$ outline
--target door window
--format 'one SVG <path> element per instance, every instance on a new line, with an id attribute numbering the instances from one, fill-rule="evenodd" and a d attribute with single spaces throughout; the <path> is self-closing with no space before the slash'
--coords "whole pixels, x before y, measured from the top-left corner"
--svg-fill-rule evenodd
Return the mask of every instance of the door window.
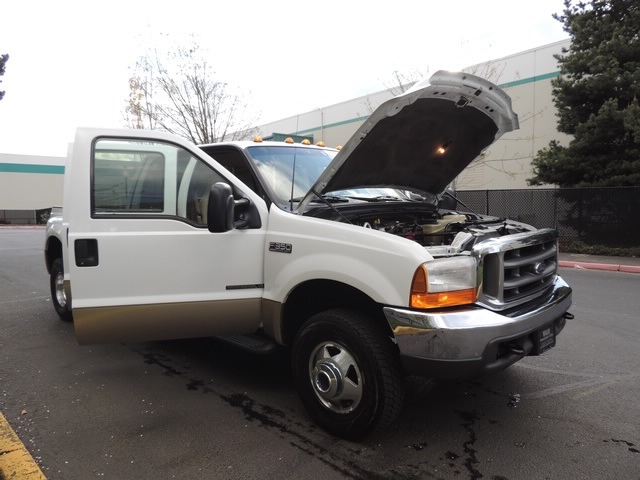
<path id="1" fill-rule="evenodd" d="M 206 225 L 206 217 L 209 192 L 212 184 L 226 180 L 202 160 L 183 148 L 169 143 L 123 139 L 100 139 L 94 144 L 92 167 L 92 216 L 99 217 L 129 216 L 144 217 L 172 216 L 200 226 Z"/>

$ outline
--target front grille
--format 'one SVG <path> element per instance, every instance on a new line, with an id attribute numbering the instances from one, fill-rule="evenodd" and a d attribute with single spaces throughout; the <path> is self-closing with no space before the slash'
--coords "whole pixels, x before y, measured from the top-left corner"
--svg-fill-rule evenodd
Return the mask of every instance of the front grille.
<path id="1" fill-rule="evenodd" d="M 482 283 L 479 294 L 478 302 L 496 310 L 502 310 L 528 301 L 535 297 L 543 294 L 554 283 L 558 266 L 557 233 L 553 230 L 548 229 L 529 234 L 520 234 L 507 236 L 480 243 L 474 253 L 480 260 Z"/>

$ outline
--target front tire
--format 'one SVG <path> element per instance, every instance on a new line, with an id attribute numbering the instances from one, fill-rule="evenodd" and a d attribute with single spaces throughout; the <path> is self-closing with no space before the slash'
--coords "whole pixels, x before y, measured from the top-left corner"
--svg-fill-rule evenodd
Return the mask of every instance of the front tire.
<path id="1" fill-rule="evenodd" d="M 50 287 L 52 303 L 57 313 L 62 320 L 69 322 L 73 320 L 69 299 L 64 288 L 64 268 L 62 258 L 58 258 L 53 261 L 50 271 Z"/>
<path id="2" fill-rule="evenodd" d="M 292 352 L 292 368 L 293 378 L 302 401 L 314 421 L 328 432 L 341 437 L 352 439 L 362 438 L 374 430 L 388 427 L 401 412 L 404 395 L 401 370 L 396 349 L 388 336 L 369 319 L 356 312 L 345 310 L 331 310 L 314 315 L 303 325 L 295 339 Z"/>

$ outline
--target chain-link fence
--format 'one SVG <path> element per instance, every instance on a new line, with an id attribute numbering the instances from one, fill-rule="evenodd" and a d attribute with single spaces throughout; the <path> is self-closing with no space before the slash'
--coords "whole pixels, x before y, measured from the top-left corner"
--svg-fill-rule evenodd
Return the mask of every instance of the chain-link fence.
<path id="1" fill-rule="evenodd" d="M 640 247 L 640 187 L 618 187 L 612 188 L 537 189 L 462 191 L 456 193 L 457 198 L 465 204 L 460 207 L 478 213 L 508 218 L 530 224 L 538 228 L 550 227 L 558 229 L 561 238 L 579 240 L 591 245 L 601 245 L 611 247 Z M 0 224 L 39 224 L 46 223 L 50 209 L 33 211 L 22 211 L 0 210 Z"/>
<path id="2" fill-rule="evenodd" d="M 640 247 L 640 187 L 617 187 L 611 188 L 532 189 L 524 190 L 502 190 L 458 191 L 455 195 L 473 212 L 508 218 L 530 224 L 538 228 L 550 227 L 558 229 L 561 237 L 577 239 L 589 244 L 616 247 Z"/>

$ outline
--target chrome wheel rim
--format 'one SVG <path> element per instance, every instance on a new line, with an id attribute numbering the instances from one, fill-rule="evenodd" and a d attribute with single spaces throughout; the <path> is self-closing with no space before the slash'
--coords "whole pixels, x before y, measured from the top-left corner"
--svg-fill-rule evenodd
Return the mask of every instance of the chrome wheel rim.
<path id="1" fill-rule="evenodd" d="M 311 354 L 309 364 L 309 375 L 314 392 L 322 405 L 333 412 L 341 414 L 349 413 L 356 409 L 362 398 L 363 394 L 364 380 L 361 370 L 353 356 L 344 346 L 336 342 L 323 342 L 315 347 Z"/>
<path id="2" fill-rule="evenodd" d="M 55 280 L 55 297 L 58 304 L 62 307 L 66 307 L 67 302 L 66 295 L 64 287 L 64 275 L 61 273 L 57 273 Z"/>

